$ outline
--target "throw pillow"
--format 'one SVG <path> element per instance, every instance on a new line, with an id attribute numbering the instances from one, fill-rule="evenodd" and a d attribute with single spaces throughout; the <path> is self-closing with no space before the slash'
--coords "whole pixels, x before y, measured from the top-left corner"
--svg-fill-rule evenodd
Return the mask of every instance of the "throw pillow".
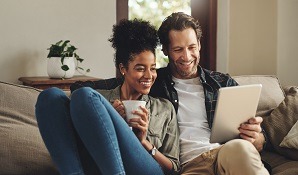
<path id="1" fill-rule="evenodd" d="M 283 140 L 280 145 L 282 147 L 291 148 L 298 149 L 298 120 L 293 127 L 292 127 L 290 131 Z"/>
<path id="2" fill-rule="evenodd" d="M 4 82 L 0 82 L 0 139 L 0 174 L 29 175 L 52 175 L 59 174 L 55 167 L 40 135 L 35 116 L 35 105 L 37 97 L 41 91 L 39 90 L 25 86 L 6 83 Z"/>
<path id="3" fill-rule="evenodd" d="M 271 144 L 275 151 L 289 158 L 294 160 L 298 160 L 298 151 L 297 149 L 281 147 L 280 144 L 284 138 L 288 133 L 297 121 L 298 119 L 298 88 L 296 87 L 291 87 L 288 94 L 280 105 L 272 111 L 272 112 L 268 117 L 264 117 L 264 121 L 263 121 L 262 125 L 266 132 L 269 140 L 270 145 Z"/>

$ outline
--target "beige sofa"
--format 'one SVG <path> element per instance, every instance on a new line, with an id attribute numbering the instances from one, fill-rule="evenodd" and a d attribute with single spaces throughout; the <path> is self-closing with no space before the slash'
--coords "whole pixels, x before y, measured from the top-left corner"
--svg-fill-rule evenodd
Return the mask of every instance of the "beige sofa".
<path id="1" fill-rule="evenodd" d="M 35 104 L 38 94 L 42 91 L 30 87 L 2 82 L 0 82 L 0 174 L 3 175 L 22 175 L 26 174 L 31 175 L 52 175 L 59 174 L 56 169 L 42 140 L 36 122 L 34 112 Z M 292 116 L 293 112 L 289 115 L 286 113 L 278 117 L 276 112 L 287 97 L 284 90 L 281 87 L 277 79 L 273 76 L 240 76 L 234 77 L 240 85 L 247 84 L 262 83 L 263 87 L 259 104 L 257 114 L 264 117 L 264 127 L 270 135 L 267 139 L 270 151 L 262 151 L 262 158 L 272 166 L 272 174 L 287 174 L 289 175 L 298 174 L 298 149 L 283 148 L 276 146 L 289 131 L 298 117 L 298 113 Z M 271 118 L 279 118 L 281 121 L 272 121 Z M 284 125 L 283 121 L 288 121 Z"/>

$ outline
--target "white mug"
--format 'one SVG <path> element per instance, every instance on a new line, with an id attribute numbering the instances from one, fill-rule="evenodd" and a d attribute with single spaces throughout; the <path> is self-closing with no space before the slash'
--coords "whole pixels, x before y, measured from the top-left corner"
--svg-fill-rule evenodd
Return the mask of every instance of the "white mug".
<path id="1" fill-rule="evenodd" d="M 134 100 L 126 100 L 122 101 L 123 104 L 125 109 L 126 115 L 126 120 L 128 121 L 132 118 L 136 118 L 141 116 L 134 114 L 132 114 L 132 111 L 141 111 L 141 110 L 140 106 L 145 107 L 146 103 L 146 101 Z"/>

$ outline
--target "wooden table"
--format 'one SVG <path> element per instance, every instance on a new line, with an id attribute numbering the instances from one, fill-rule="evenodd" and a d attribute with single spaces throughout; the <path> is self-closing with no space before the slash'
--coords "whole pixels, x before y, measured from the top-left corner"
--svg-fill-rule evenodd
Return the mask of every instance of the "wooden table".
<path id="1" fill-rule="evenodd" d="M 19 77 L 21 78 L 17 79 L 23 83 L 23 85 L 34 87 L 40 89 L 46 89 L 50 87 L 57 87 L 64 90 L 70 90 L 70 85 L 75 82 L 78 81 L 95 81 L 100 79 L 101 78 L 97 78 L 88 76 L 75 76 L 71 78 L 65 79 L 56 79 L 50 78 L 46 76 L 37 76 L 35 77 Z"/>

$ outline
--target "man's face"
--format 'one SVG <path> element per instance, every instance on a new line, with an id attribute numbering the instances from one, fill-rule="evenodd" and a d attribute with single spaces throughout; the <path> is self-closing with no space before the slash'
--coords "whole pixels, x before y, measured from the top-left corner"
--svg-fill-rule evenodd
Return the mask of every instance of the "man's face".
<path id="1" fill-rule="evenodd" d="M 197 66 L 198 66 L 200 58 L 200 51 L 201 47 L 200 44 L 197 39 L 195 31 L 191 28 L 188 28 L 181 31 L 175 30 L 171 30 L 169 33 L 169 44 L 168 48 L 165 48 L 168 50 L 164 50 L 165 55 L 168 55 L 169 59 L 169 63 L 172 71 L 172 75 L 177 78 L 182 79 L 188 79 L 193 78 L 198 76 Z"/>

